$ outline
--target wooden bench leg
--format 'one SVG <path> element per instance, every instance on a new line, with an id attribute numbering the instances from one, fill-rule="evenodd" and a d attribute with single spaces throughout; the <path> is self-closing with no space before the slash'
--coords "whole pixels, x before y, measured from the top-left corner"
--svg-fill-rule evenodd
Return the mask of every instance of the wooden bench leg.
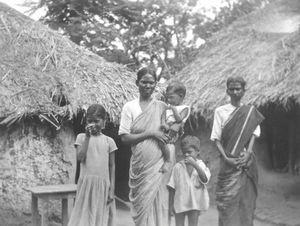
<path id="1" fill-rule="evenodd" d="M 48 219 L 49 213 L 48 215 L 49 200 L 47 199 L 43 199 L 42 212 L 41 226 L 48 226 Z"/>
<path id="2" fill-rule="evenodd" d="M 31 213 L 32 211 L 32 225 L 34 226 L 38 226 L 38 198 L 32 194 Z"/>
<path id="3" fill-rule="evenodd" d="M 68 224 L 68 199 L 62 199 L 62 226 L 67 226 Z"/>

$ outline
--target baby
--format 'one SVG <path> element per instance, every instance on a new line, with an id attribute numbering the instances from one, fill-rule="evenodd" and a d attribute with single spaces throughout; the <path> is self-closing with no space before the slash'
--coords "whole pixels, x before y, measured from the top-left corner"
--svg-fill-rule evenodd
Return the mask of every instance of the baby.
<path id="1" fill-rule="evenodd" d="M 170 138 L 170 144 L 166 144 L 160 143 L 160 147 L 162 151 L 165 161 L 160 171 L 163 173 L 168 171 L 171 162 L 170 155 L 170 151 L 168 145 L 175 143 L 178 138 L 183 134 L 183 126 L 185 122 L 189 116 L 190 112 L 190 108 L 186 105 L 182 105 L 182 103 L 186 94 L 186 89 L 182 82 L 177 81 L 173 81 L 167 86 L 166 93 L 166 100 L 168 107 L 162 115 L 161 122 L 161 130 L 168 134 Z"/>

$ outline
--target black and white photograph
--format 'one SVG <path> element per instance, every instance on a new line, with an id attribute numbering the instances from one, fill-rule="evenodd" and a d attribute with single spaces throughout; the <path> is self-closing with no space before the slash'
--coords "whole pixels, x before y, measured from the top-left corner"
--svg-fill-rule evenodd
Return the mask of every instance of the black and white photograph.
<path id="1" fill-rule="evenodd" d="M 0 0 L 0 226 L 300 226 L 300 0 Z"/>

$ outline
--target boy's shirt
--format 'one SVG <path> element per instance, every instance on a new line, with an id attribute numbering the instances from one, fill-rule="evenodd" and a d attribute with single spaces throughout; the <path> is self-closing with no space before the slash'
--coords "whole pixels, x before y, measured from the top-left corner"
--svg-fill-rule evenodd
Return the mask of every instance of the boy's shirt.
<path id="1" fill-rule="evenodd" d="M 207 184 L 211 176 L 210 171 L 202 160 L 198 160 L 196 161 L 200 168 L 204 171 L 206 176 L 208 180 L 206 183 L 202 182 L 195 168 L 190 176 L 188 173 L 183 159 L 181 162 L 176 163 L 174 167 L 169 181 L 168 186 L 175 190 L 174 201 L 174 208 L 176 213 L 186 212 L 192 210 L 207 210 L 209 206 L 209 197 L 207 189 L 205 185 Z"/>

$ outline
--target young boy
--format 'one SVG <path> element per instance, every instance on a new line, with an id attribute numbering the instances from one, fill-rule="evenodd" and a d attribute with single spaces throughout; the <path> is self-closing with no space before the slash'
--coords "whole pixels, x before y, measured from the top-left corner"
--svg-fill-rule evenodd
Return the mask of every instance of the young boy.
<path id="1" fill-rule="evenodd" d="M 182 105 L 186 93 L 186 89 L 182 82 L 176 81 L 172 81 L 168 86 L 166 90 L 166 100 L 168 107 L 162 115 L 161 122 L 161 130 L 168 134 L 170 138 L 169 144 L 160 144 L 161 148 L 165 161 L 160 171 L 164 173 L 168 171 L 170 163 L 172 162 L 171 157 L 170 148 L 175 152 L 175 147 L 171 147 L 175 143 L 179 136 L 181 136 L 183 132 L 183 126 L 185 122 L 189 116 L 190 112 L 190 108 L 186 105 Z"/>
<path id="2" fill-rule="evenodd" d="M 170 193 L 170 200 L 169 205 L 170 215 L 173 211 L 175 215 L 176 226 L 184 226 L 185 217 L 188 217 L 189 226 L 194 226 L 198 225 L 198 220 L 200 213 L 200 211 L 207 210 L 209 206 L 209 197 L 207 189 L 205 185 L 207 184 L 209 180 L 211 175 L 209 170 L 203 161 L 197 158 L 200 152 L 200 142 L 198 138 L 194 136 L 187 136 L 181 140 L 181 149 L 184 156 L 183 160 L 175 164 L 168 185 Z"/>

